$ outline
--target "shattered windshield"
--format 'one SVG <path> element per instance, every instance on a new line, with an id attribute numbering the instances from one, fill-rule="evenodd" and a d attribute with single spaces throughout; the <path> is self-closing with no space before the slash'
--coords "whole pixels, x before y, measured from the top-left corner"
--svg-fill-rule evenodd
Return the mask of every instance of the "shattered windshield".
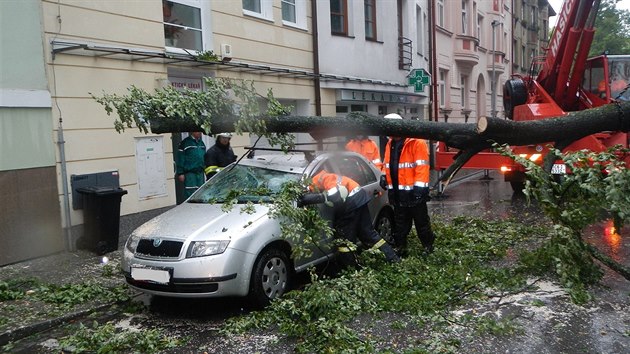
<path id="1" fill-rule="evenodd" d="M 278 193 L 286 182 L 299 180 L 301 176 L 300 174 L 291 173 L 258 167 L 241 165 L 236 165 L 222 170 L 196 191 L 188 201 L 194 203 L 222 203 L 229 199 L 236 197 L 239 203 L 264 201 L 262 202 L 268 202 Z"/>

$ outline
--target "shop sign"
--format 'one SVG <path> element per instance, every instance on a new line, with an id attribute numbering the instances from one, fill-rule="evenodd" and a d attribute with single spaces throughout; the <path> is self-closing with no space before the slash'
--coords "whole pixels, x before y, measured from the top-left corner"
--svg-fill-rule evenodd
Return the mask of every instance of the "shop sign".
<path id="1" fill-rule="evenodd" d="M 357 90 L 340 90 L 340 101 L 361 101 L 385 103 L 395 103 L 408 104 L 417 103 L 421 97 L 413 95 L 399 94 L 387 92 L 381 92 Z"/>

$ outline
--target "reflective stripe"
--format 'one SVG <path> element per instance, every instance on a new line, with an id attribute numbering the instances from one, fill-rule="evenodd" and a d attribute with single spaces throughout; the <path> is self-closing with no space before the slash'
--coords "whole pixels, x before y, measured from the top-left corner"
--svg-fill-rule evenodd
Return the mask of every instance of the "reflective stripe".
<path id="1" fill-rule="evenodd" d="M 338 247 L 338 251 L 341 253 L 348 253 L 353 251 L 351 249 L 347 247 L 341 246 L 342 247 Z"/>
<path id="2" fill-rule="evenodd" d="M 381 160 L 379 159 L 375 159 L 371 161 L 373 162 L 372 163 L 376 164 L 381 163 Z"/>
<path id="3" fill-rule="evenodd" d="M 333 188 L 327 190 L 326 194 L 329 196 L 331 196 L 335 194 L 339 191 L 337 187 L 333 187 Z"/>
<path id="4" fill-rule="evenodd" d="M 386 244 L 386 241 L 385 240 L 381 238 L 379 241 L 372 246 L 372 249 L 378 249 L 385 244 Z"/>
<path id="5" fill-rule="evenodd" d="M 357 187 L 353 189 L 348 195 L 348 197 L 350 197 L 359 192 L 362 189 L 359 187 Z"/>
<path id="6" fill-rule="evenodd" d="M 207 174 L 211 172 L 218 172 L 220 170 L 219 166 L 209 166 L 204 169 L 205 174 Z"/>
<path id="7" fill-rule="evenodd" d="M 428 183 L 424 182 L 416 182 L 412 185 L 414 186 L 408 186 L 398 185 L 398 190 L 401 191 L 408 191 L 413 190 L 413 187 L 428 187 L 429 185 Z M 394 187 L 392 184 L 388 184 L 387 187 L 387 189 L 394 189 Z"/>
<path id="8" fill-rule="evenodd" d="M 424 165 L 428 165 L 428 161 L 426 160 L 416 160 L 416 162 L 415 163 L 420 166 Z"/>

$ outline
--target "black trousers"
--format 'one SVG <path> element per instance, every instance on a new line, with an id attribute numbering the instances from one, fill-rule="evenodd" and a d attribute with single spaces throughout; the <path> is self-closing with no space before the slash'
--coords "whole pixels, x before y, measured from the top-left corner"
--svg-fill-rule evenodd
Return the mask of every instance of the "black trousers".
<path id="1" fill-rule="evenodd" d="M 348 213 L 345 213 L 336 219 L 336 227 L 340 232 L 344 238 L 356 244 L 358 240 L 359 240 L 369 248 L 381 239 L 380 235 L 375 230 L 372 224 L 371 218 L 367 204 Z"/>
<path id="2" fill-rule="evenodd" d="M 426 202 L 421 202 L 418 206 L 409 207 L 395 206 L 394 210 L 395 216 L 394 242 L 396 243 L 395 248 L 403 249 L 407 248 L 408 241 L 407 241 L 409 232 L 411 231 L 412 223 L 415 225 L 418 236 L 425 249 L 432 251 L 435 237 L 431 229 L 430 219 Z"/>

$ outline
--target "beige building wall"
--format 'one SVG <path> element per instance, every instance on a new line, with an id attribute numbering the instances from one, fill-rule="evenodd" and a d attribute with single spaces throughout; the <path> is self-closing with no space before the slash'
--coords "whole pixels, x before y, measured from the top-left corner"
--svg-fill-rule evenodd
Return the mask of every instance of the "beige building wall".
<path id="1" fill-rule="evenodd" d="M 65 154 L 69 189 L 71 176 L 117 170 L 120 177 L 120 186 L 129 193 L 122 197 L 121 215 L 127 215 L 175 205 L 176 199 L 172 134 L 162 134 L 166 194 L 142 199 L 139 194 L 136 148 L 136 139 L 147 136 L 136 129 L 129 129 L 120 134 L 114 130 L 113 119 L 90 95 L 125 94 L 131 85 L 150 91 L 168 84 L 168 79 L 199 79 L 205 76 L 253 80 L 258 93 L 265 97 L 268 89 L 272 89 L 275 97 L 285 104 L 294 106 L 294 114 L 314 115 L 314 93 L 312 77 L 299 77 L 279 75 L 271 71 L 251 71 L 233 66 L 218 65 L 200 68 L 184 63 L 148 62 L 124 55 L 110 55 L 104 50 L 84 50 L 79 48 L 56 53 L 53 58 L 51 41 L 98 45 L 104 47 L 146 50 L 163 53 L 173 49 L 165 48 L 162 0 L 137 0 L 119 1 L 97 0 L 68 0 L 52 1 L 42 0 L 46 64 L 53 102 L 53 126 L 57 129 L 60 118 L 65 139 Z M 224 58 L 224 45 L 231 47 L 230 62 L 234 64 L 246 64 L 313 72 L 313 59 L 310 2 L 298 0 L 300 20 L 299 25 L 289 24 L 282 20 L 281 0 L 274 0 L 270 10 L 262 18 L 244 10 L 241 1 L 219 1 L 197 0 L 205 15 L 204 49 L 212 51 Z M 232 141 L 236 154 L 242 156 L 246 151 L 242 148 L 251 144 L 253 139 L 248 136 L 235 136 Z M 56 157 L 58 176 L 59 203 L 64 205 L 61 155 L 57 152 Z M 70 207 L 71 225 L 83 224 L 83 212 Z M 325 97 L 331 106 L 324 114 L 334 113 L 334 97 Z M 209 148 L 215 140 L 210 137 L 205 140 Z M 73 205 L 72 196 L 68 204 Z"/>
<path id="2" fill-rule="evenodd" d="M 65 142 L 65 153 L 68 176 L 118 170 L 120 178 L 120 186 L 129 193 L 122 198 L 121 216 L 175 204 L 173 173 L 169 161 L 173 160 L 169 134 L 162 135 L 167 183 L 167 194 L 159 197 L 140 200 L 138 196 L 138 177 L 136 173 L 135 138 L 146 136 L 136 129 L 129 129 L 120 135 L 115 131 L 113 123 L 114 117 L 107 116 L 105 110 L 90 95 L 125 94 L 131 85 L 151 91 L 158 87 L 161 79 L 166 79 L 166 65 L 129 60 L 111 59 L 106 56 L 95 56 L 93 52 L 57 53 L 53 58 L 51 41 L 70 41 L 116 47 L 159 49 L 164 47 L 162 16 L 160 1 L 139 1 L 60 0 L 56 1 L 42 1 L 46 64 L 53 102 L 53 124 L 56 137 L 61 119 Z M 59 202 L 65 204 L 62 183 L 71 183 L 61 179 L 62 162 L 58 151 L 57 160 Z M 83 224 L 83 211 L 71 209 L 71 225 Z"/>
<path id="3" fill-rule="evenodd" d="M 311 6 L 310 1 L 302 0 L 296 1 L 300 25 L 286 23 L 282 18 L 282 4 L 280 0 L 273 0 L 267 12 L 259 16 L 243 9 L 242 1 L 212 1 L 212 15 L 213 51 L 218 54 L 222 54 L 222 47 L 226 45 L 232 48 L 231 62 L 254 64 L 276 68 L 312 72 L 314 67 Z M 271 89 L 275 97 L 283 103 L 294 107 L 293 114 L 304 115 L 315 115 L 314 99 L 315 95 L 313 78 L 296 78 L 289 75 L 280 75 L 263 71 L 253 72 L 245 70 L 219 70 L 215 72 L 218 77 L 227 77 L 253 81 L 258 93 L 266 97 L 267 90 Z M 247 136 L 232 138 L 232 144 L 236 154 L 240 156 L 244 153 L 243 146 L 252 144 L 252 140 Z M 334 97 L 322 98 L 322 106 L 331 105 L 334 113 Z"/>

